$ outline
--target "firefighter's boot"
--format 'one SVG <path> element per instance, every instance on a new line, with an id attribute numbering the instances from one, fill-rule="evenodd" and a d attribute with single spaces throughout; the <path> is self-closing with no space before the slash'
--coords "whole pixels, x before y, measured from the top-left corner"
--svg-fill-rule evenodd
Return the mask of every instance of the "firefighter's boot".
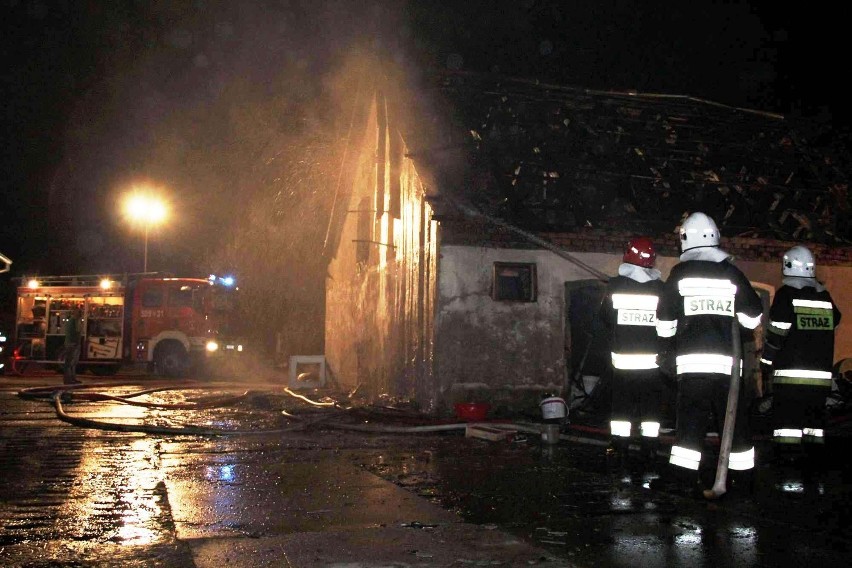
<path id="1" fill-rule="evenodd" d="M 755 469 L 753 468 L 746 470 L 728 470 L 728 487 L 731 491 L 745 495 L 750 495 L 754 494 L 755 488 Z"/>
<path id="2" fill-rule="evenodd" d="M 652 489 L 666 492 L 679 493 L 687 492 L 690 496 L 699 495 L 701 488 L 697 473 L 696 471 L 672 465 L 668 465 L 663 470 L 659 476 L 651 481 L 649 486 Z"/>
<path id="3" fill-rule="evenodd" d="M 793 465 L 802 461 L 804 452 L 800 444 L 772 443 L 772 452 L 771 463 L 778 466 L 786 466 Z"/>
<path id="4" fill-rule="evenodd" d="M 803 445 L 806 460 L 810 467 L 816 471 L 821 471 L 825 470 L 827 463 L 827 454 L 825 446 L 821 443 L 808 443 Z"/>
<path id="5" fill-rule="evenodd" d="M 622 472 L 626 472 L 629 468 L 629 456 L 630 438 L 619 438 L 618 441 L 619 466 Z"/>
<path id="6" fill-rule="evenodd" d="M 712 453 L 712 459 L 706 459 L 702 461 L 698 471 L 698 483 L 702 489 L 708 489 L 714 486 L 716 479 L 718 460 L 718 453 Z"/>
<path id="7" fill-rule="evenodd" d="M 803 457 L 801 461 L 801 470 L 804 478 L 809 481 L 817 479 L 820 475 L 826 471 L 827 467 L 827 459 L 824 445 L 809 443 L 803 444 L 802 451 Z"/>
<path id="8" fill-rule="evenodd" d="M 615 468 L 622 472 L 626 470 L 628 465 L 628 456 L 630 439 L 625 437 L 615 436 L 611 439 L 609 447 L 607 450 L 607 454 L 613 458 L 613 462 L 611 462 Z"/>
<path id="9" fill-rule="evenodd" d="M 657 459 L 657 453 L 659 449 L 659 439 L 650 437 L 642 437 L 642 461 L 646 469 L 653 469 L 656 467 Z"/>

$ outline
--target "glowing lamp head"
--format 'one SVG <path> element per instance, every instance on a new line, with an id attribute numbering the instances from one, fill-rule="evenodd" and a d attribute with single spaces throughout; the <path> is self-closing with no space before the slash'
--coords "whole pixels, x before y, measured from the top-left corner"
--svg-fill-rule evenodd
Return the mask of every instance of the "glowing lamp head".
<path id="1" fill-rule="evenodd" d="M 36 289 L 40 286 L 39 282 L 35 279 L 30 279 L 27 283 L 27 287 L 31 289 Z"/>
<path id="2" fill-rule="evenodd" d="M 112 285 L 112 281 L 106 278 L 105 278 L 100 281 L 100 288 L 103 290 L 107 290 L 111 289 Z"/>
<path id="3" fill-rule="evenodd" d="M 211 353 L 217 351 L 219 346 L 217 342 L 212 340 L 206 343 L 206 350 Z"/>
<path id="4" fill-rule="evenodd" d="M 147 195 L 139 193 L 135 193 L 130 195 L 125 203 L 125 213 L 132 219 L 139 222 L 150 225 L 154 225 L 162 223 L 167 218 L 167 210 L 163 201 L 157 198 Z"/>

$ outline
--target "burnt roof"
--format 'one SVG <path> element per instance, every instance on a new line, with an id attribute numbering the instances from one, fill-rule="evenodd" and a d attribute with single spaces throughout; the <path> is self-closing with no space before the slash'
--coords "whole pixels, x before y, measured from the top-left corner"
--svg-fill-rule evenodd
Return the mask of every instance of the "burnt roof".
<path id="1" fill-rule="evenodd" d="M 600 228 L 611 227 L 653 235 L 671 232 L 688 213 L 701 210 L 714 218 L 725 235 L 838 244 L 852 243 L 852 229 L 846 221 L 850 207 L 847 175 L 843 169 L 849 162 L 842 145 L 821 136 L 812 124 L 761 111 L 732 107 L 688 96 L 595 91 L 510 78 L 460 73 L 443 75 L 431 86 L 453 111 L 455 126 L 463 131 L 467 168 L 460 183 L 440 183 L 443 196 L 461 198 L 489 214 L 534 231 L 575 231 L 581 227 Z M 439 215 L 454 214 L 437 199 Z"/>

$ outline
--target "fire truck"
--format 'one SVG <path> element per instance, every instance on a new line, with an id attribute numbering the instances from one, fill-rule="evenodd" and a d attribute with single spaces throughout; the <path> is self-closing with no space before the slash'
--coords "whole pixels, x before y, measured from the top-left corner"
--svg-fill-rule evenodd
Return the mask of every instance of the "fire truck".
<path id="1" fill-rule="evenodd" d="M 237 288 L 231 277 L 179 278 L 151 273 L 124 275 L 92 275 L 48 276 L 21 280 L 17 290 L 17 311 L 9 370 L 20 373 L 32 362 L 60 368 L 64 359 L 65 325 L 73 310 L 80 310 L 81 333 L 79 370 L 105 376 L 115 374 L 122 365 L 144 366 L 148 370 L 164 376 L 174 377 L 222 362 L 222 358 L 241 357 L 245 345 L 235 336 L 234 321 Z"/>

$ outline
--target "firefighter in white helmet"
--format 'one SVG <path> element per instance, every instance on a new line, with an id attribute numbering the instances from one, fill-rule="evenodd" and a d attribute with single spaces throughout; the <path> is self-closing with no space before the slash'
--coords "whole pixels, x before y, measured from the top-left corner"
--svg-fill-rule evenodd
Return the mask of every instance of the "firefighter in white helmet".
<path id="1" fill-rule="evenodd" d="M 803 442 L 815 454 L 824 442 L 826 397 L 831 390 L 835 329 L 842 318 L 828 291 L 815 277 L 815 259 L 810 250 L 802 246 L 795 246 L 784 254 L 782 264 L 783 284 L 775 294 L 769 315 L 770 320 L 761 360 L 764 375 L 771 378 L 773 397 L 773 439 L 779 452 L 783 447 L 800 447 Z"/>
<path id="2" fill-rule="evenodd" d="M 644 457 L 653 460 L 659 435 L 662 394 L 662 384 L 657 361 L 659 341 L 654 330 L 656 308 L 662 287 L 661 274 L 655 267 L 656 253 L 653 243 L 649 237 L 636 237 L 627 242 L 617 276 L 609 280 L 607 293 L 602 306 L 602 318 L 610 332 L 611 357 L 613 374 L 612 385 L 612 404 L 610 428 L 614 446 L 625 465 L 631 436 L 639 434 Z"/>
<path id="3" fill-rule="evenodd" d="M 733 365 L 741 365 L 741 360 L 734 360 L 733 317 L 741 328 L 753 330 L 761 323 L 762 303 L 747 278 L 732 262 L 729 254 L 719 248 L 720 234 L 715 222 L 704 213 L 696 212 L 686 218 L 679 229 L 681 248 L 680 263 L 674 266 L 666 282 L 657 310 L 656 332 L 665 342 L 661 349 L 661 365 L 664 371 L 676 375 L 678 387 L 676 439 L 672 448 L 669 463 L 676 467 L 668 472 L 679 480 L 691 477 L 691 482 L 700 483 L 698 476 L 709 415 L 714 418 L 718 434 L 722 432 Z M 751 470 L 754 466 L 754 448 L 748 432 L 746 404 L 739 404 L 728 466 L 730 470 Z M 715 464 L 704 464 L 712 467 L 708 471 L 715 469 Z M 745 390 L 740 389 L 740 401 Z"/>

